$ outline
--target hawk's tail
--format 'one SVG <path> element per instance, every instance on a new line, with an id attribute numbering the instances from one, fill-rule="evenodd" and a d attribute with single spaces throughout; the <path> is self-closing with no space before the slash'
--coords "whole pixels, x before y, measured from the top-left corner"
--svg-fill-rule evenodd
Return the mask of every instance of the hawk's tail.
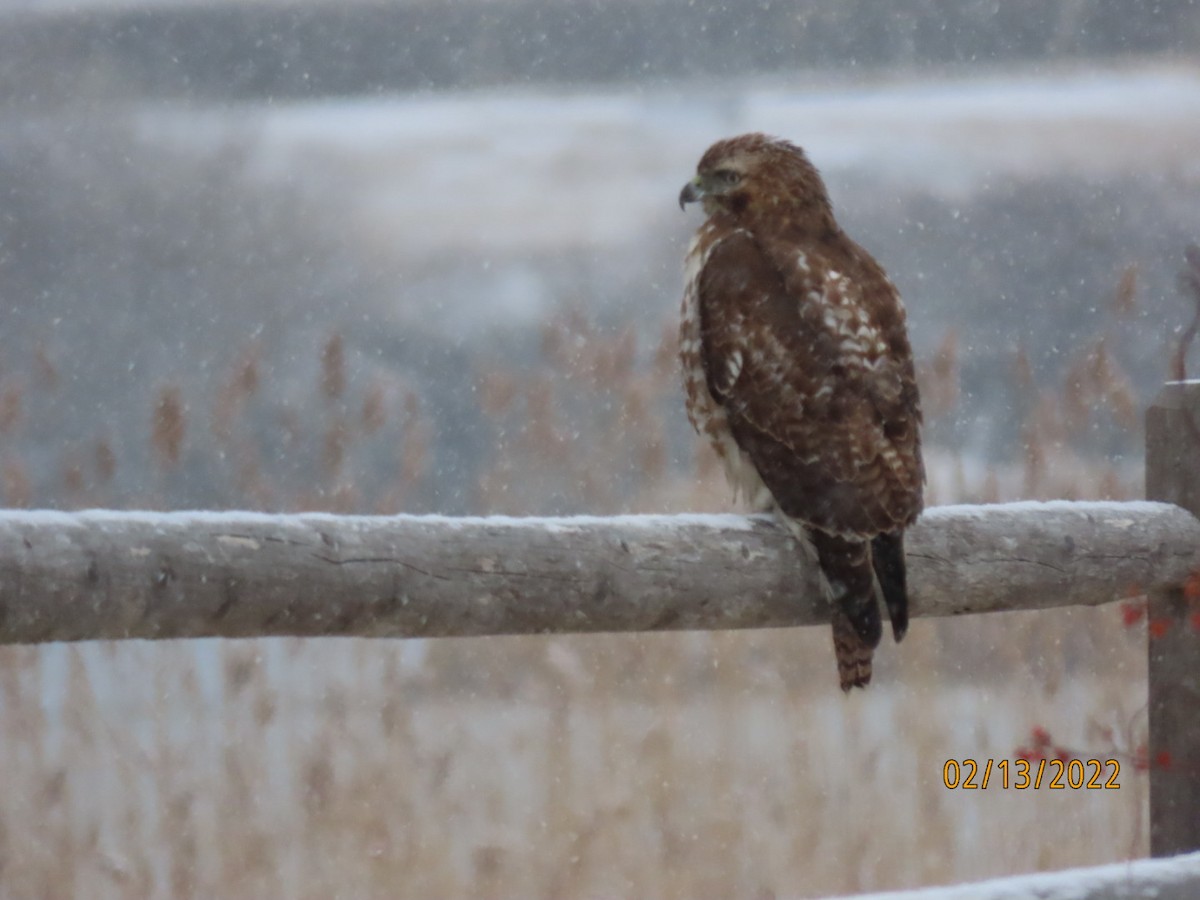
<path id="1" fill-rule="evenodd" d="M 832 621 L 834 647 L 841 689 L 848 692 L 853 687 L 865 688 L 872 678 L 873 646 L 867 643 L 858 633 L 847 614 L 839 608 L 834 609 Z"/>
<path id="2" fill-rule="evenodd" d="M 814 530 L 812 536 L 821 569 L 831 590 L 833 636 L 841 686 L 846 692 L 855 687 L 865 687 L 871 680 L 873 650 L 879 643 L 883 631 L 879 603 L 880 586 L 875 574 L 870 542 L 850 540 Z"/>
<path id="3" fill-rule="evenodd" d="M 875 571 L 891 621 L 894 638 L 898 643 L 904 636 L 908 625 L 908 602 L 903 530 L 881 534 L 872 539 L 872 558 Z"/>

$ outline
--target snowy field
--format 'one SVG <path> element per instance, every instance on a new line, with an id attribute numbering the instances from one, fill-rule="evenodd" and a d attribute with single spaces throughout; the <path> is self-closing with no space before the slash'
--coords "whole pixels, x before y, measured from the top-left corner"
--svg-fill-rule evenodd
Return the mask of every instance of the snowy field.
<path id="1" fill-rule="evenodd" d="M 856 84 L 766 80 L 570 92 L 516 90 L 186 111 L 147 110 L 139 122 L 144 135 L 205 155 L 236 145 L 256 179 L 320 196 L 349 243 L 389 277 L 394 288 L 364 313 L 400 328 L 467 343 L 534 328 L 556 310 L 583 303 L 593 312 L 647 324 L 672 314 L 679 289 L 679 261 L 697 215 L 678 211 L 674 200 L 704 148 L 717 138 L 754 129 L 786 136 L 803 145 L 826 177 L 845 226 L 881 257 L 908 299 L 917 351 L 930 351 L 948 325 L 988 352 L 1027 341 L 1035 366 L 1054 365 L 1042 329 L 1023 330 L 989 295 L 1013 305 L 1039 304 L 1045 291 L 1075 319 L 1110 291 L 1122 266 L 1135 261 L 1147 296 L 1164 298 L 1129 350 L 1136 358 L 1158 357 L 1176 307 L 1174 276 L 1185 233 L 1174 223 L 1195 220 L 1186 186 L 1200 179 L 1200 69 L 1161 65 L 1097 70 L 1068 69 L 934 81 L 884 81 Z M 1076 185 L 1058 208 L 1087 217 L 1077 243 L 1095 248 L 1098 258 L 1080 258 L 1080 246 L 1062 246 L 1057 271 L 1022 273 L 1028 297 L 1004 257 L 1071 240 L 1070 224 L 1053 222 L 1056 199 L 1007 201 L 1011 191 L 1057 179 Z M 930 198 L 948 217 L 922 220 L 923 198 Z M 1160 380 L 1159 370 L 1143 362 L 1138 381 Z M 1163 192 L 1176 208 L 1149 213 L 1161 201 L 1148 191 Z M 967 297 L 957 296 L 969 278 L 979 286 Z M 1009 231 L 1024 221 L 1033 241 Z"/>
<path id="2" fill-rule="evenodd" d="M 676 221 L 674 199 L 707 144 L 721 137 L 756 129 L 798 141 L 832 182 L 866 171 L 902 190 L 926 189 L 948 197 L 1019 176 L 1070 173 L 1102 178 L 1138 170 L 1172 170 L 1200 177 L 1200 70 L 1186 66 L 1053 72 L 1038 75 L 853 85 L 747 82 L 596 92 L 479 92 L 409 98 L 327 102 L 165 115 L 155 109 L 142 122 L 146 132 L 203 148 L 233 139 L 249 140 L 258 172 L 267 178 L 325 177 L 348 193 L 396 252 L 413 259 L 451 247 L 487 253 L 578 245 L 635 245 L 646 231 Z"/>

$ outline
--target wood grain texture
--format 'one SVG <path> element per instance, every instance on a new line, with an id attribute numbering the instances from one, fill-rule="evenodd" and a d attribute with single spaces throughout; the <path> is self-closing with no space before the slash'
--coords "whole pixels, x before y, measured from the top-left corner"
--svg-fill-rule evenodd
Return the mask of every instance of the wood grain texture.
<path id="1" fill-rule="evenodd" d="M 749 628 L 829 623 L 811 571 L 789 538 L 768 517 L 688 516 L 540 519 L 270 515 L 247 513 L 9 512 L 0 514 L 0 643 L 279 635 L 396 637 Z M 1196 561 L 1200 521 L 1175 506 L 1148 503 L 1049 503 L 931 509 L 908 534 L 914 617 L 1108 603 L 1135 589 L 1176 589 Z"/>

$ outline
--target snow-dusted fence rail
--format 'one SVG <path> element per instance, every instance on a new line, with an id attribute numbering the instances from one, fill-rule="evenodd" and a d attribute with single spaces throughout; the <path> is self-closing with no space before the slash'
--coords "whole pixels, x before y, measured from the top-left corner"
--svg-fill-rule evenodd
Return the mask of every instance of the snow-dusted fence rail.
<path id="1" fill-rule="evenodd" d="M 705 516 L 530 519 L 411 517 L 274 516 L 244 513 L 9 512 L 0 513 L 0 644 L 59 641 L 289 635 L 397 637 L 746 628 L 828 623 L 812 573 L 786 534 L 762 517 Z M 907 540 L 914 617 L 1099 604 L 1143 593 L 1151 597 L 1151 620 L 1171 626 L 1150 647 L 1151 758 L 1172 761 L 1151 771 L 1151 845 L 1156 856 L 1200 848 L 1200 636 L 1186 583 L 1200 561 L 1200 430 L 1199 382 L 1169 385 L 1147 417 L 1147 496 L 1170 502 L 1020 504 L 932 509 L 910 530 Z"/>
<path id="2" fill-rule="evenodd" d="M 1196 900 L 1200 895 L 1200 852 L 1163 860 L 1143 860 L 1049 873 L 1040 873 L 945 887 L 855 896 L 855 900 L 1032 900 L 1148 900 Z"/>
<path id="3" fill-rule="evenodd" d="M 0 643 L 282 635 L 408 637 L 748 628 L 821 624 L 830 621 L 810 570 L 790 539 L 769 518 L 727 515 L 536 519 L 287 515 L 240 513 L 98 513 L 7 512 L 0 515 Z M 1150 588 L 1167 589 L 1184 581 L 1200 546 L 1200 521 L 1178 507 L 1161 503 L 1055 503 L 933 508 L 907 535 L 914 617 L 1105 603 Z"/>

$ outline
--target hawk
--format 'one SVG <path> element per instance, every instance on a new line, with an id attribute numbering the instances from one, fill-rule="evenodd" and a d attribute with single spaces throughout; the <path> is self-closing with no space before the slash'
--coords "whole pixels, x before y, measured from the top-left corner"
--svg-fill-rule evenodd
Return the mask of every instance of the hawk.
<path id="1" fill-rule="evenodd" d="M 718 141 L 706 151 L 679 197 L 681 207 L 700 200 L 708 217 L 694 237 L 687 256 L 679 347 L 689 419 L 696 431 L 710 440 L 734 489 L 758 509 L 771 509 L 818 565 L 832 610 L 833 637 L 841 688 L 863 687 L 870 682 L 873 651 L 882 637 L 880 599 L 888 610 L 895 641 L 904 637 L 908 616 L 903 534 L 922 510 L 925 477 L 920 445 L 921 413 L 904 307 L 897 290 L 876 261 L 837 226 L 822 178 L 799 146 L 759 133 Z"/>

